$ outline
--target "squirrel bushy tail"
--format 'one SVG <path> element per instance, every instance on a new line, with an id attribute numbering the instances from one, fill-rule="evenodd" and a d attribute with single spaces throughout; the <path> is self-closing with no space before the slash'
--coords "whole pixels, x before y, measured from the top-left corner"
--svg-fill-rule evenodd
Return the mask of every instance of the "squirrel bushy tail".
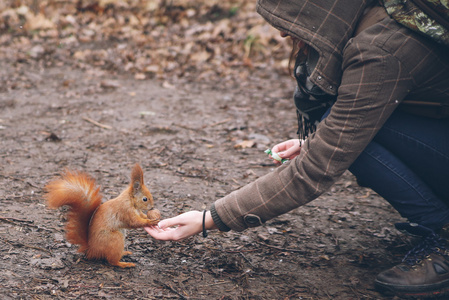
<path id="1" fill-rule="evenodd" d="M 101 205 L 102 195 L 100 192 L 100 187 L 96 186 L 95 180 L 85 173 L 79 172 L 66 171 L 61 178 L 53 181 L 46 185 L 46 193 L 45 197 L 47 201 L 49 208 L 58 208 L 67 205 L 70 209 L 67 215 L 66 236 L 67 240 L 73 244 L 80 245 L 78 252 L 82 253 L 86 252 L 88 245 L 88 233 L 90 220 L 96 209 Z"/>

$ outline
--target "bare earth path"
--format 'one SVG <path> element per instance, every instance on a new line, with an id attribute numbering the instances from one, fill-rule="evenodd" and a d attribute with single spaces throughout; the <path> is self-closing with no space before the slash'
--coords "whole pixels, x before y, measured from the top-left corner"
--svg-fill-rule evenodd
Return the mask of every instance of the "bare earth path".
<path id="1" fill-rule="evenodd" d="M 22 69 L 18 74 L 5 63 L 1 73 L 3 83 L 15 77 L 16 86 L 0 91 L 0 286 L 2 299 L 385 299 L 372 288 L 375 274 L 399 261 L 411 242 L 393 229 L 393 223 L 401 219 L 379 196 L 369 190 L 359 187 L 351 175 L 347 174 L 328 192 L 312 203 L 270 221 L 261 227 L 240 233 L 212 233 L 205 239 L 199 236 L 180 242 L 164 242 L 153 240 L 142 230 L 129 231 L 126 247 L 134 254 L 124 260 L 135 262 L 138 267 L 124 270 L 112 267 L 102 262 L 88 261 L 76 252 L 76 248 L 65 241 L 63 233 L 64 212 L 48 210 L 42 198 L 44 185 L 66 167 L 84 170 L 96 178 L 106 198 L 113 198 L 127 183 L 131 166 L 138 161 L 143 167 L 147 183 L 163 216 L 168 217 L 190 210 L 207 208 L 215 200 L 268 172 L 274 168 L 263 152 L 266 148 L 295 134 L 295 114 L 289 97 L 291 90 L 271 80 L 260 80 L 258 84 L 237 86 L 233 89 L 221 89 L 215 85 L 194 83 L 178 85 L 156 80 L 137 80 L 125 76 L 121 77 L 93 69 L 88 71 L 63 67 Z"/>

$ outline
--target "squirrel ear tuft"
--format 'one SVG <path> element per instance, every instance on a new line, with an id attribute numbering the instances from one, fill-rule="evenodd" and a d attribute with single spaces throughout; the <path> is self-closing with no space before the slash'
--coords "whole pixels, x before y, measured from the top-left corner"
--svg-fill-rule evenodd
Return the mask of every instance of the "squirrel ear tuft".
<path id="1" fill-rule="evenodd" d="M 134 191 L 139 190 L 140 190 L 143 185 L 144 185 L 143 180 L 143 173 L 142 169 L 139 164 L 135 164 L 135 165 L 132 170 L 131 175 L 131 186 L 132 186 Z"/>

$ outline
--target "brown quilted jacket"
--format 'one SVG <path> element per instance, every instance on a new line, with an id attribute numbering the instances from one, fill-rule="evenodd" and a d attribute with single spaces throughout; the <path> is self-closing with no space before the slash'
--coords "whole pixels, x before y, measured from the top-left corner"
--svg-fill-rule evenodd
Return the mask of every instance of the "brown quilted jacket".
<path id="1" fill-rule="evenodd" d="M 215 222 L 222 231 L 231 229 L 239 231 L 262 224 L 268 220 L 307 203 L 321 195 L 343 174 L 372 139 L 392 113 L 406 99 L 422 103 L 443 103 L 449 99 L 449 57 L 447 49 L 401 25 L 385 14 L 370 26 L 353 37 L 357 24 L 372 11 L 365 0 L 258 0 L 257 12 L 273 26 L 303 40 L 318 51 L 320 56 L 317 66 L 311 75 L 311 81 L 328 93 L 338 95 L 337 100 L 327 118 L 318 125 L 317 131 L 306 140 L 299 156 L 268 174 L 215 202 L 210 209 Z M 443 111 L 443 107 L 439 107 L 437 111 Z"/>

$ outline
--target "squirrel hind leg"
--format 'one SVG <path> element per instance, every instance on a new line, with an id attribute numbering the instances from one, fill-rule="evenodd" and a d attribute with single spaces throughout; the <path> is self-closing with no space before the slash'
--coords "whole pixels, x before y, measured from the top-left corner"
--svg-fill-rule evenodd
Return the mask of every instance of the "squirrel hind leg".
<path id="1" fill-rule="evenodd" d="M 120 252 L 118 251 L 110 252 L 106 258 L 109 264 L 113 266 L 117 266 L 121 268 L 126 268 L 135 267 L 135 264 L 133 263 L 124 262 L 120 261 L 123 256 L 129 255 L 133 254 L 131 253 L 133 252 L 120 250 Z"/>
<path id="2" fill-rule="evenodd" d="M 135 263 L 122 262 L 120 261 L 124 255 L 129 255 L 132 253 L 128 251 L 124 251 L 124 239 L 123 234 L 118 231 L 109 233 L 107 236 L 107 239 L 96 239 L 89 249 L 88 253 L 91 258 L 105 258 L 109 264 L 113 266 L 117 266 L 121 268 L 126 268 L 135 267 Z"/>
<path id="3" fill-rule="evenodd" d="M 114 253 L 109 253 L 107 257 L 106 258 L 109 264 L 113 266 L 117 266 L 121 268 L 126 268 L 135 267 L 135 264 L 133 263 L 124 262 L 120 261 L 122 257 L 122 256 L 131 254 L 131 252 L 130 252 L 124 251 L 126 252 Z"/>

